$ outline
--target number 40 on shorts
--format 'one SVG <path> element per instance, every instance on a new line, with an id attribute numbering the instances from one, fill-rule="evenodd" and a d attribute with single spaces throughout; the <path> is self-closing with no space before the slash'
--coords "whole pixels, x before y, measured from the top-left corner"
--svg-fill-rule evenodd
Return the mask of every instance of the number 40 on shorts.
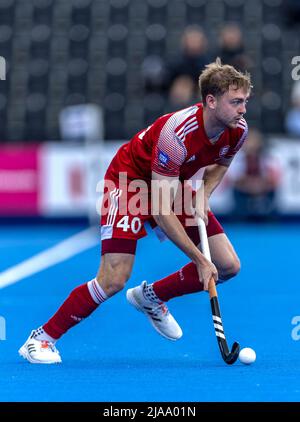
<path id="1" fill-rule="evenodd" d="M 131 229 L 131 231 L 135 234 L 139 232 L 142 226 L 142 225 L 141 221 L 139 217 L 133 217 L 130 224 L 129 218 L 131 217 L 127 216 L 125 216 L 120 219 L 117 224 L 117 228 L 119 228 L 126 232 Z"/>

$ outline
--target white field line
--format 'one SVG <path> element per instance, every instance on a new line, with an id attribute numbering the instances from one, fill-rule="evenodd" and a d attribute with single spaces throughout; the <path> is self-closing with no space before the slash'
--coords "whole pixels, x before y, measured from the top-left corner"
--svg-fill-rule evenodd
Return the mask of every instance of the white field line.
<path id="1" fill-rule="evenodd" d="M 0 289 L 6 287 L 34 274 L 66 260 L 82 252 L 99 244 L 100 238 L 95 228 L 89 228 L 72 236 L 52 247 L 16 265 L 15 265 L 0 273 Z"/>

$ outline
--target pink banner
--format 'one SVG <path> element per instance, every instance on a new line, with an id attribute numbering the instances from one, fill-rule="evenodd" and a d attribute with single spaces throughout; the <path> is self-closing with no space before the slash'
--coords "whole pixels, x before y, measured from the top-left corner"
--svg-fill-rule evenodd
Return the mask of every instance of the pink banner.
<path id="1" fill-rule="evenodd" d="M 38 193 L 39 187 L 38 150 L 38 146 L 34 145 L 13 145 L 9 146 L 0 146 L 0 215 L 9 216 L 38 215 Z"/>

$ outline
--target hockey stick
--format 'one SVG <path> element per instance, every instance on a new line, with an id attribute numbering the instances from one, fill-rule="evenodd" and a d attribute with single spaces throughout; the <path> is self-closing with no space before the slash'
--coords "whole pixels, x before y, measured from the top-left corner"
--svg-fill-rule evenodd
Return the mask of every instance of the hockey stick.
<path id="1" fill-rule="evenodd" d="M 209 284 L 209 291 L 212 314 L 213 321 L 216 335 L 219 347 L 223 360 L 229 365 L 234 363 L 237 359 L 239 355 L 240 347 L 238 343 L 235 341 L 230 352 L 226 339 L 223 327 L 217 294 L 215 283 L 214 279 L 212 278 Z M 201 245 L 202 252 L 207 259 L 211 262 L 211 258 L 205 223 L 202 218 L 198 217 L 197 220 Z"/>

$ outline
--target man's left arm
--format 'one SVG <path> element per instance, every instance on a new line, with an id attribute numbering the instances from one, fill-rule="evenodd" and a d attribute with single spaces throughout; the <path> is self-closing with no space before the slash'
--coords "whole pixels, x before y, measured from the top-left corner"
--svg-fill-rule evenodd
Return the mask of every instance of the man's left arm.
<path id="1" fill-rule="evenodd" d="M 204 190 L 204 194 L 209 200 L 209 198 L 214 190 L 215 190 L 222 180 L 229 166 L 227 166 L 216 164 L 212 164 L 214 165 L 207 166 L 203 174 Z"/>
<path id="2" fill-rule="evenodd" d="M 203 174 L 203 186 L 204 184 L 203 198 L 204 202 L 202 206 L 202 212 L 197 209 L 198 214 L 203 218 L 206 225 L 208 224 L 208 219 L 207 215 L 210 210 L 209 205 L 209 199 L 213 191 L 215 190 L 222 180 L 229 166 L 222 165 L 216 164 L 212 164 L 214 165 L 207 166 Z"/>

